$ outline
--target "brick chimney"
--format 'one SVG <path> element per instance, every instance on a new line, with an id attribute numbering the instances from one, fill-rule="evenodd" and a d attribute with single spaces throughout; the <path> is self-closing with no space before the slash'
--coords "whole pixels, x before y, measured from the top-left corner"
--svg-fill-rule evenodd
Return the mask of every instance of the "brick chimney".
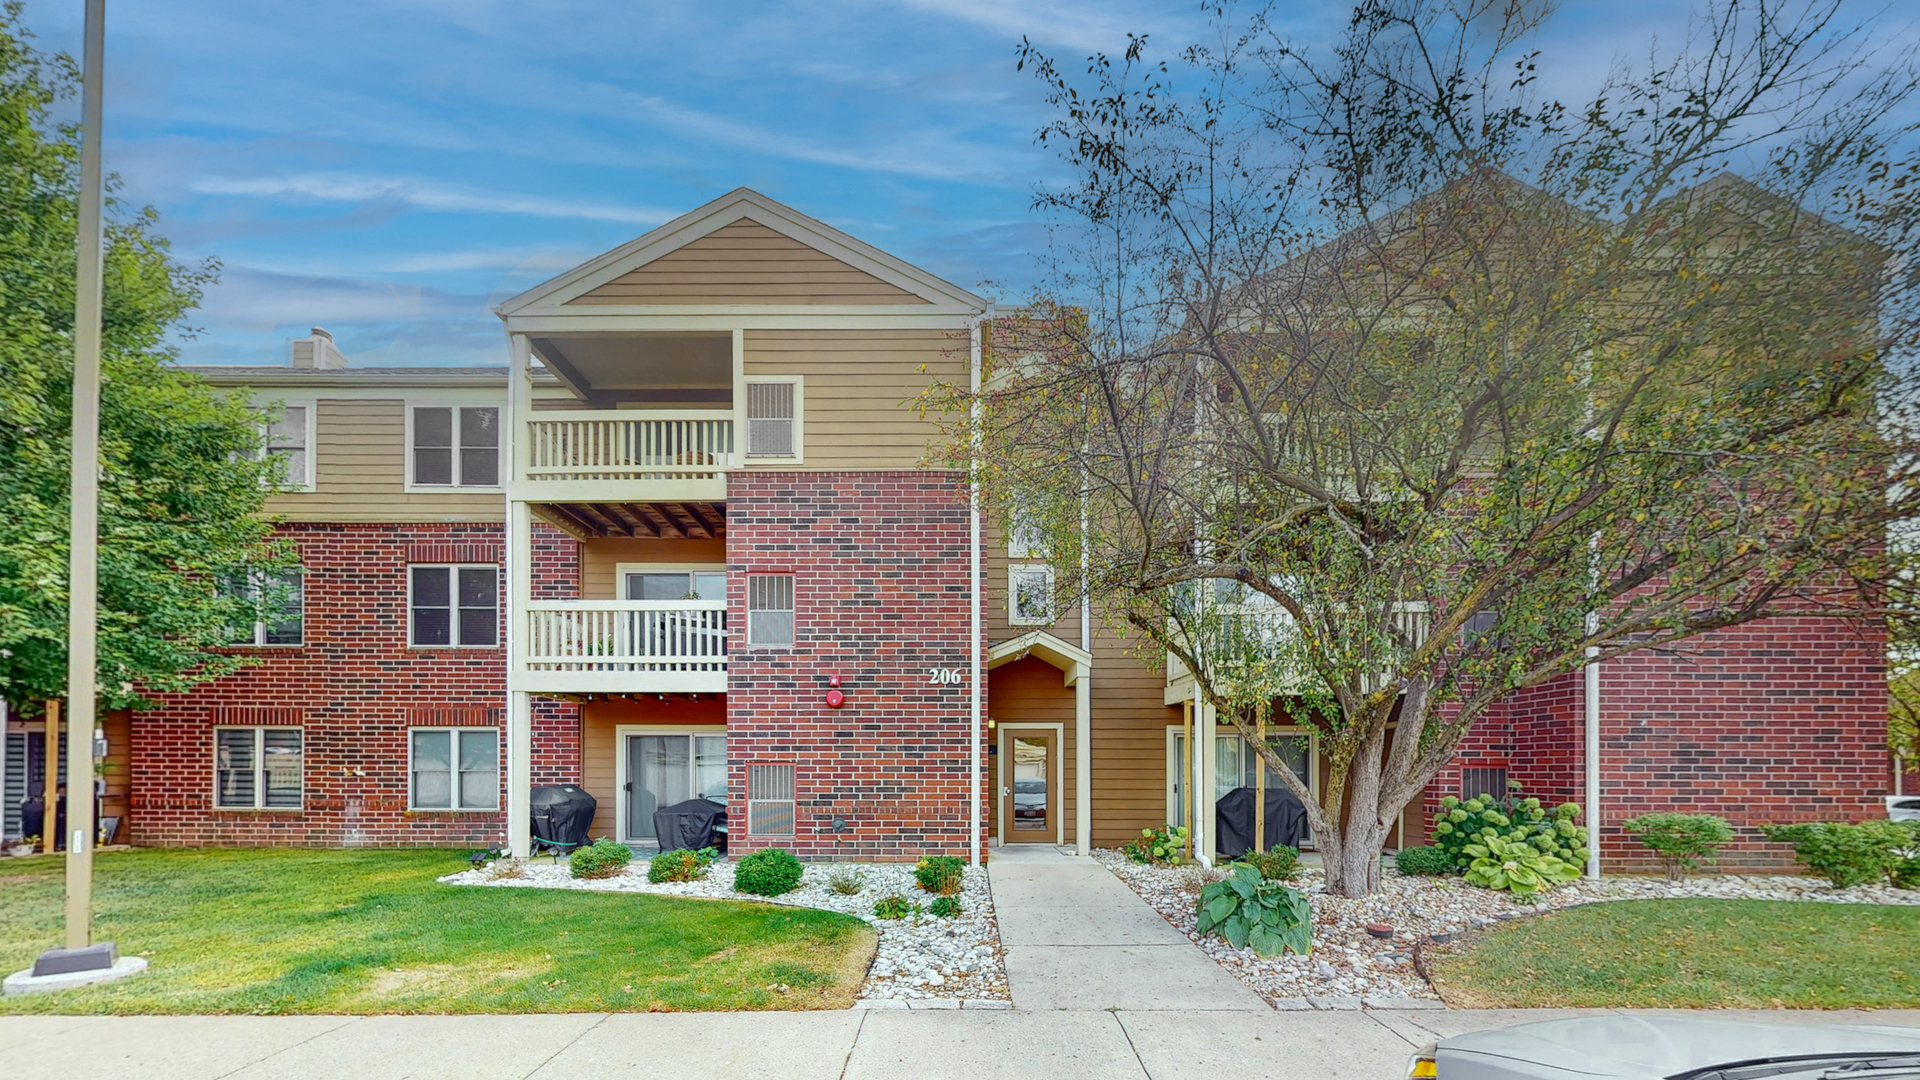
<path id="1" fill-rule="evenodd" d="M 291 366 L 295 368 L 312 369 L 341 369 L 348 366 L 348 359 L 335 345 L 332 335 L 322 327 L 313 327 L 309 337 L 294 339 L 291 344 Z"/>

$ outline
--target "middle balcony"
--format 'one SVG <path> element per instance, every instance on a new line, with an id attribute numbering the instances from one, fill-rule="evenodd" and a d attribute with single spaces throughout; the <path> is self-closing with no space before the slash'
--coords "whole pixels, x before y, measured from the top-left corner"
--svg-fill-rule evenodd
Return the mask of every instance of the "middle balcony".
<path id="1" fill-rule="evenodd" d="M 727 686 L 727 602 L 723 599 L 535 601 L 524 606 L 525 624 L 518 645 L 519 687 L 532 692 L 608 693 L 725 693 Z"/>

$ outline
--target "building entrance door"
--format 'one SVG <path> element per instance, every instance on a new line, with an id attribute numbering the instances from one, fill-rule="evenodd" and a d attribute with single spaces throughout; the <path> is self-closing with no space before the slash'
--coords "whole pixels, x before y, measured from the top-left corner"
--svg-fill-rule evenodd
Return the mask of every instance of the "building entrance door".
<path id="1" fill-rule="evenodd" d="M 1057 816 L 1060 812 L 1056 772 L 1056 737 L 1051 731 L 1007 729 L 1002 733 L 1001 763 L 1003 843 L 1057 843 Z"/>

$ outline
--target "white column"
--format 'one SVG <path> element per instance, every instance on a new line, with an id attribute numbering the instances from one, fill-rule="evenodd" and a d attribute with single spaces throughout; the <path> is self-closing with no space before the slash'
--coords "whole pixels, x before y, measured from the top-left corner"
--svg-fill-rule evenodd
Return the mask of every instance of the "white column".
<path id="1" fill-rule="evenodd" d="M 525 606 L 531 593 L 531 513 L 525 500 L 520 497 L 527 455 L 525 432 L 530 413 L 530 342 L 524 334 L 510 334 L 511 351 L 506 424 L 510 462 L 506 480 L 505 528 L 508 542 L 506 596 L 507 711 L 506 802 L 508 846 L 513 857 L 524 858 L 530 855 L 531 710 L 531 695 L 519 689 L 524 663 Z"/>
<path id="2" fill-rule="evenodd" d="M 976 399 L 970 410 L 969 513 L 969 618 L 970 691 L 969 722 L 971 727 L 969 773 L 969 864 L 978 867 L 982 859 L 981 815 L 983 759 L 983 698 L 981 569 L 982 565 L 981 532 L 982 527 L 978 456 L 981 443 L 980 407 Z M 970 389 L 976 397 L 982 388 L 982 341 L 979 320 L 974 319 L 970 328 Z"/>
<path id="3" fill-rule="evenodd" d="M 1090 856 L 1093 850 L 1091 837 L 1090 698 L 1091 675 L 1083 670 L 1075 684 L 1075 766 L 1076 770 L 1075 785 L 1076 806 L 1075 821 L 1076 851 L 1079 856 Z"/>
<path id="4" fill-rule="evenodd" d="M 1190 838 L 1194 856 L 1202 865 L 1211 866 L 1213 859 L 1211 832 L 1213 801 L 1211 795 L 1211 768 L 1212 724 L 1209 710 L 1196 681 L 1193 706 L 1192 738 L 1188 750 L 1192 764 L 1189 771 L 1192 789 L 1189 793 Z"/>

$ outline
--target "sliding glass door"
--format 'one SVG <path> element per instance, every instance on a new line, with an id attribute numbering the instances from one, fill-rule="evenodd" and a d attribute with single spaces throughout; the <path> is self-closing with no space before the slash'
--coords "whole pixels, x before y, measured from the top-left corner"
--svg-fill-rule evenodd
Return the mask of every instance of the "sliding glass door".
<path id="1" fill-rule="evenodd" d="M 697 797 L 725 804 L 728 795 L 726 744 L 725 734 L 678 733 L 626 735 L 626 841 L 658 842 L 653 820 L 654 811 Z"/>

